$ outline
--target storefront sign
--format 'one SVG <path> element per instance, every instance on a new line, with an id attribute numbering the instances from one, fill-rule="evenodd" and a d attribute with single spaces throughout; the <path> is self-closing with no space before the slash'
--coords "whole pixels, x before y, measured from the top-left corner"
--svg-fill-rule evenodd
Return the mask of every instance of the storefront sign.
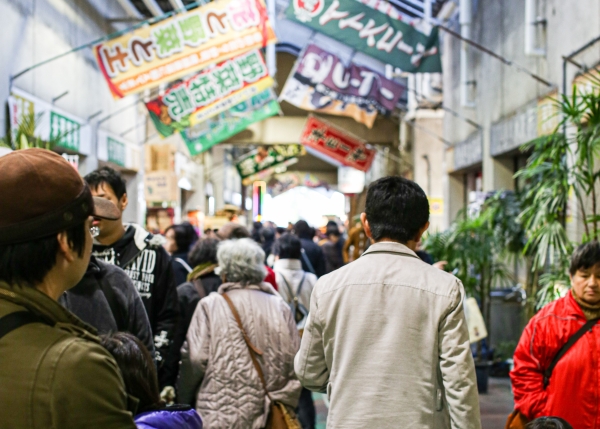
<path id="1" fill-rule="evenodd" d="M 528 104 L 510 116 L 492 125 L 491 130 L 491 155 L 497 156 L 513 150 L 519 149 L 522 145 L 536 138 L 537 137 L 538 119 L 537 101 Z"/>
<path id="2" fill-rule="evenodd" d="M 394 19 L 386 14 L 355 1 L 325 0 L 291 0 L 286 12 L 287 19 L 296 21 L 381 61 L 399 68 L 403 71 L 412 73 L 423 72 L 435 73 L 442 71 L 440 58 L 438 28 L 434 27 L 428 36 L 420 32 L 412 26 L 399 20 Z"/>
<path id="3" fill-rule="evenodd" d="M 172 87 L 165 94 L 145 104 L 159 133 L 165 137 L 189 128 L 233 107 L 272 86 L 274 81 L 268 74 L 266 65 L 259 51 L 254 51 L 224 62 L 211 69 L 203 71 Z"/>
<path id="4" fill-rule="evenodd" d="M 114 97 L 121 98 L 178 78 L 212 64 L 219 63 L 254 49 L 258 49 L 276 41 L 275 35 L 269 21 L 263 0 L 219 0 L 202 6 L 186 13 L 178 14 L 168 19 L 149 26 L 143 26 L 134 31 L 95 46 L 94 51 L 100 68 Z"/>
<path id="5" fill-rule="evenodd" d="M 247 128 L 251 124 L 265 119 L 272 116 L 276 115 L 281 111 L 275 95 L 270 88 L 253 97 L 249 100 L 242 102 L 228 110 L 193 127 L 183 131 L 181 135 L 189 150 L 192 156 L 197 155 L 209 149 L 215 145 L 231 137 Z"/>
<path id="6" fill-rule="evenodd" d="M 20 123 L 28 117 L 35 119 L 35 136 L 47 142 L 56 141 L 56 147 L 86 155 L 90 155 L 92 133 L 91 128 L 84 120 L 63 111 L 50 104 L 14 87 L 8 101 L 11 133 L 15 136 Z"/>
<path id="7" fill-rule="evenodd" d="M 305 153 L 304 149 L 301 145 L 296 144 L 284 145 L 262 146 L 247 155 L 235 165 L 243 180 L 260 172 L 284 163 Z"/>
<path id="8" fill-rule="evenodd" d="M 371 128 L 378 112 L 388 115 L 394 110 L 402 93 L 402 86 L 378 73 L 367 68 L 352 64 L 347 68 L 335 55 L 321 49 L 314 45 L 309 45 L 297 62 L 293 74 L 288 78 L 280 98 L 302 109 L 341 116 L 349 116 Z"/>
<path id="9" fill-rule="evenodd" d="M 120 137 L 107 132 L 103 130 L 98 130 L 98 138 L 97 155 L 99 160 L 104 161 L 111 162 L 126 169 L 136 171 L 140 169 L 141 165 L 141 151 L 139 146 L 127 141 Z"/>
<path id="10" fill-rule="evenodd" d="M 303 145 L 343 165 L 354 168 L 363 172 L 367 172 L 370 168 L 376 153 L 375 149 L 370 148 L 362 141 L 349 135 L 343 131 L 316 118 L 311 116 L 307 121 L 301 136 L 300 141 Z"/>
<path id="11" fill-rule="evenodd" d="M 176 201 L 178 198 L 179 189 L 177 185 L 178 179 L 175 173 L 166 171 L 159 171 L 157 172 L 147 172 L 144 176 L 145 198 L 146 202 L 153 202 Z"/>

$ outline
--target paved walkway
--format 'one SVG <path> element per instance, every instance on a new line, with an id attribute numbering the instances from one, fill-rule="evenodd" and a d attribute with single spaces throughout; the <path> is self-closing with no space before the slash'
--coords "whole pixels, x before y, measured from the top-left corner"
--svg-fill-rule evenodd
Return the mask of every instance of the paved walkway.
<path id="1" fill-rule="evenodd" d="M 482 429 L 504 429 L 507 417 L 513 411 L 513 405 L 512 394 L 510 388 L 510 380 L 507 378 L 490 378 L 489 384 L 488 393 L 484 395 L 480 395 L 480 402 L 482 418 Z M 323 399 L 323 394 L 313 394 L 317 411 L 317 429 L 326 429 L 327 408 Z"/>

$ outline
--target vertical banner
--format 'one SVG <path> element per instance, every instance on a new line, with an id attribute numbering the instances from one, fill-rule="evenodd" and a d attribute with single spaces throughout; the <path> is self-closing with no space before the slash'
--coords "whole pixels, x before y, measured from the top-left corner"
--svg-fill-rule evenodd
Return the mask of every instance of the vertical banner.
<path id="1" fill-rule="evenodd" d="M 94 50 L 98 64 L 114 97 L 121 98 L 178 78 L 212 64 L 219 63 L 254 49 L 261 48 L 276 41 L 276 37 L 268 19 L 266 8 L 263 0 L 218 0 L 201 6 L 191 11 L 179 14 L 155 24 L 141 27 L 134 31 L 101 43 L 95 46 Z"/>

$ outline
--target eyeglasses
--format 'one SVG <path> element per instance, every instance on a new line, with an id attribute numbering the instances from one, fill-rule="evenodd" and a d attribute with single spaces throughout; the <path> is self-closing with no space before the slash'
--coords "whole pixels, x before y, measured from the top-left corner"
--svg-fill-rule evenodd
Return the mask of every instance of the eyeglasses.
<path id="1" fill-rule="evenodd" d="M 98 226 L 93 226 L 89 228 L 90 232 L 90 233 L 92 237 L 92 238 L 96 238 L 100 234 L 100 230 Z"/>

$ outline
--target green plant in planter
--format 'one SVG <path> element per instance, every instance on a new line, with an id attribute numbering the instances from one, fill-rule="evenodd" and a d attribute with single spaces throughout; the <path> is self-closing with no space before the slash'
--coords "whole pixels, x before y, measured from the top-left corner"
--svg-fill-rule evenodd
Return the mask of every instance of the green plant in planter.
<path id="1" fill-rule="evenodd" d="M 13 130 L 4 137 L 0 139 L 0 146 L 10 148 L 14 150 L 18 150 L 32 148 L 41 148 L 51 150 L 57 146 L 64 138 L 68 136 L 71 131 L 60 134 L 48 140 L 44 140 L 38 136 L 37 137 L 35 132 L 39 124 L 42 114 L 27 113 L 20 117 L 16 130 Z"/>
<path id="2" fill-rule="evenodd" d="M 574 86 L 571 96 L 563 95 L 556 101 L 557 110 L 562 119 L 553 134 L 533 140 L 522 147 L 522 151 L 530 152 L 527 165 L 515 175 L 523 184 L 523 210 L 520 215 L 520 219 L 525 228 L 527 240 L 524 250 L 525 255 L 531 258 L 531 280 L 528 284 L 527 291 L 530 298 L 528 316 L 533 316 L 535 310 L 562 295 L 569 284 L 567 269 L 573 245 L 568 238 L 565 227 L 568 216 L 581 218 L 585 230 L 581 242 L 600 239 L 600 208 L 597 195 L 600 172 L 597 160 L 600 155 L 600 81 L 596 80 L 592 91 L 583 93 Z M 567 208 L 571 192 L 577 200 L 577 211 L 567 214 Z"/>

